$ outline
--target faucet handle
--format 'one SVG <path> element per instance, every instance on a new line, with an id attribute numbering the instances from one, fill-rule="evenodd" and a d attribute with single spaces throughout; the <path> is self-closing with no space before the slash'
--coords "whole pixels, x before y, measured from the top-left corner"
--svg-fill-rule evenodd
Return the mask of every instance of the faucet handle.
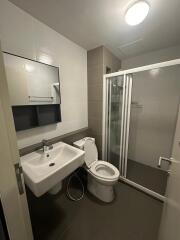
<path id="1" fill-rule="evenodd" d="M 43 141 L 42 139 L 43 151 L 44 152 L 48 151 L 52 149 L 53 149 L 53 145 L 50 144 L 48 140 L 44 139 Z"/>
<path id="2" fill-rule="evenodd" d="M 50 151 L 51 150 L 53 149 L 53 145 L 49 145 L 48 147 Z"/>
<path id="3" fill-rule="evenodd" d="M 43 139 L 42 142 L 43 146 L 48 146 L 48 140 L 47 139 Z"/>

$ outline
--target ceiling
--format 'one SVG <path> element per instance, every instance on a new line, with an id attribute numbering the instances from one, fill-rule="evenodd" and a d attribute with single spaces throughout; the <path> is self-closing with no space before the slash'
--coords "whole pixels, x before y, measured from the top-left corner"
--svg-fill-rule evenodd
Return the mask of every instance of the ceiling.
<path id="1" fill-rule="evenodd" d="M 135 1 L 129 0 L 9 0 L 13 3 L 53 29 L 76 43 L 84 48 L 88 50 L 92 49 L 98 46 L 103 45 L 110 49 L 113 53 L 121 59 L 138 55 L 150 51 L 164 48 L 180 44 L 180 16 L 179 12 L 180 8 L 180 0 L 148 0 L 151 7 L 148 16 L 142 24 L 135 26 L 128 26 L 124 20 L 124 15 L 129 5 Z"/>

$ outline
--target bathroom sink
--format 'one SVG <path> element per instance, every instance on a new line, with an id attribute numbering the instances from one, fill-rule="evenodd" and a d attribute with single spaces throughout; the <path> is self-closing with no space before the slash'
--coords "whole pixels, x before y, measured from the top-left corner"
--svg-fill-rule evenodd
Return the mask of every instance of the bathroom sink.
<path id="1" fill-rule="evenodd" d="M 55 187 L 61 189 L 61 181 L 76 169 L 84 164 L 84 159 L 84 151 L 83 151 L 72 146 L 64 143 L 60 142 L 53 145 L 53 149 L 43 152 L 43 150 L 39 150 L 31 153 L 24 156 L 20 159 L 23 170 L 24 177 L 26 185 L 30 188 L 33 193 L 38 197 L 51 190 Z"/>

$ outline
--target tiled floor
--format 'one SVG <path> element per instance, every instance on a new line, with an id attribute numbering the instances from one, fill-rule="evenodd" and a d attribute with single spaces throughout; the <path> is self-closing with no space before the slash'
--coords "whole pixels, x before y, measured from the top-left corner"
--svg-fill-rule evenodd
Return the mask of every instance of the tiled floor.
<path id="1" fill-rule="evenodd" d="M 132 160 L 128 160 L 127 171 L 127 178 L 132 181 L 150 189 L 162 195 L 165 195 L 165 192 L 167 183 L 167 179 L 168 175 L 167 172 L 160 169 L 149 166 Z"/>
<path id="2" fill-rule="evenodd" d="M 132 181 L 141 185 L 162 195 L 164 195 L 166 190 L 167 180 L 168 176 L 167 171 L 164 171 L 158 168 L 152 167 L 136 161 L 128 159 L 127 164 L 127 178 Z M 115 154 L 111 152 L 111 159 L 112 159 L 111 163 L 118 168 L 119 168 L 119 155 Z"/>
<path id="3" fill-rule="evenodd" d="M 105 240 L 157 240 L 158 229 L 159 227 L 162 209 L 162 203 L 131 187 L 122 183 L 118 183 L 116 187 L 116 198 L 113 203 L 107 204 L 98 201 L 88 193 L 86 193 L 84 199 L 78 202 L 72 202 L 67 198 L 65 193 L 60 193 L 54 197 L 47 194 L 40 198 L 35 198 L 28 190 L 28 198 L 32 222 L 34 232 L 35 240 Z"/>

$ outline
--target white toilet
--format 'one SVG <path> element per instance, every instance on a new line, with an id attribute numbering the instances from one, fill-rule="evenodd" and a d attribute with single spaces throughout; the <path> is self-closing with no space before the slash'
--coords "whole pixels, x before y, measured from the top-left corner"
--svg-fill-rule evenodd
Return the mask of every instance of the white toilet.
<path id="1" fill-rule="evenodd" d="M 119 177 L 119 173 L 118 169 L 108 162 L 104 161 L 98 160 L 98 153 L 94 138 L 89 138 L 89 137 L 80 140 L 76 142 L 74 142 L 74 146 L 75 146 L 84 150 L 85 152 L 85 161 L 86 167 L 85 167 L 88 173 L 88 182 L 87 187 L 89 191 L 90 192 L 99 199 L 103 201 L 104 202 L 111 202 L 114 198 L 114 190 L 113 188 Z"/>

